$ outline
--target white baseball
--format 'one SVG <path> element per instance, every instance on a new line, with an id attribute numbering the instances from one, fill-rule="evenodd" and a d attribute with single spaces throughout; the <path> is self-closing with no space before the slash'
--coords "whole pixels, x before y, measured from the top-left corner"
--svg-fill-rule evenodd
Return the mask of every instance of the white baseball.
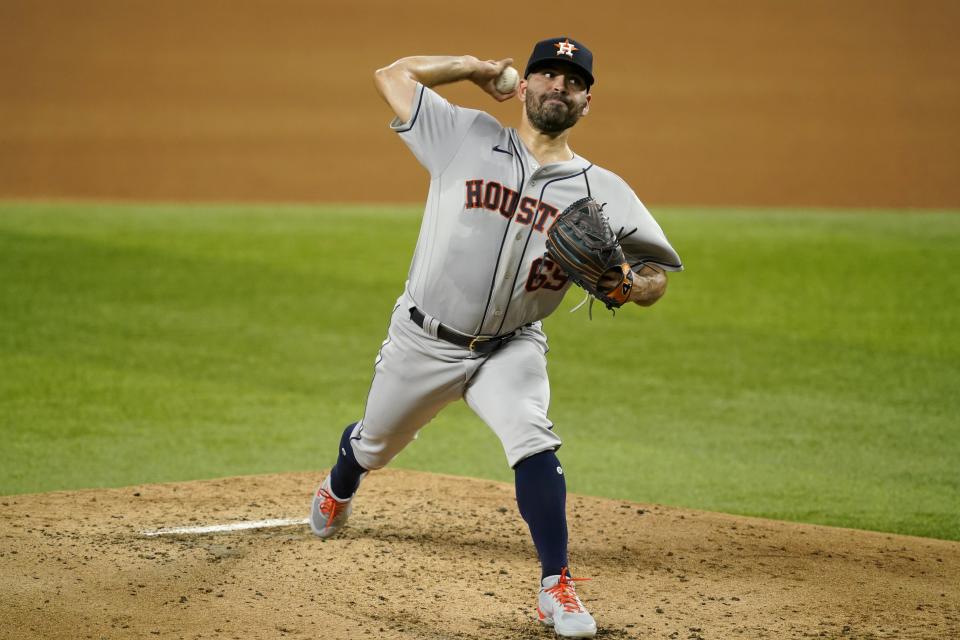
<path id="1" fill-rule="evenodd" d="M 515 90 L 519 83 L 519 75 L 516 69 L 511 66 L 507 66 L 496 79 L 495 84 L 495 89 L 502 94 L 508 94 Z"/>

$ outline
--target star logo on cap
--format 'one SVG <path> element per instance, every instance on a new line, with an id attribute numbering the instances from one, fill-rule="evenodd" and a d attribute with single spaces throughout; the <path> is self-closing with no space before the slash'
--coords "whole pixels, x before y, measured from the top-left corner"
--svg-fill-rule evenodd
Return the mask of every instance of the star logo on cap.
<path id="1" fill-rule="evenodd" d="M 554 45 L 558 50 L 556 55 L 565 55 L 573 59 L 573 53 L 579 49 L 567 40 L 562 42 L 558 42 Z"/>

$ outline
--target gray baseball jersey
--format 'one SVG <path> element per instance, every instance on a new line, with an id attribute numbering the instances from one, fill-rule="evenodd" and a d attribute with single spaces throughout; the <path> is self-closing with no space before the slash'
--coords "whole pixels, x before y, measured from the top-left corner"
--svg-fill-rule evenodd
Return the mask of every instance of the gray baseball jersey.
<path id="1" fill-rule="evenodd" d="M 654 263 L 668 270 L 681 270 L 680 260 L 653 218 L 622 179 L 578 156 L 569 161 L 540 167 L 523 145 L 515 130 L 503 127 L 486 113 L 452 105 L 433 91 L 418 84 L 410 121 L 390 123 L 431 174 L 430 190 L 406 287 L 392 314 L 388 334 L 378 354 L 362 420 L 355 427 L 350 440 L 358 463 L 366 469 L 380 469 L 396 456 L 445 405 L 462 398 L 498 436 L 511 466 L 536 453 L 559 448 L 561 441 L 548 417 L 550 391 L 546 365 L 547 341 L 539 321 L 555 309 L 570 285 L 564 273 L 544 257 L 546 232 L 560 211 L 588 194 L 604 203 L 613 230 L 634 231 L 622 244 L 631 264 Z M 512 338 L 490 354 L 480 354 L 439 338 L 438 323 L 467 335 L 497 336 L 512 333 Z M 426 317 L 421 324 L 410 319 L 414 307 Z"/>
<path id="2" fill-rule="evenodd" d="M 682 270 L 680 259 L 649 212 L 623 179 L 577 155 L 570 161 L 540 166 L 523 145 L 515 129 L 505 128 L 486 112 L 455 106 L 430 89 L 418 84 L 409 122 L 392 121 L 391 125 L 431 175 L 430 188 L 416 250 L 409 273 L 408 292 L 419 308 L 445 325 L 470 335 L 500 335 L 547 316 L 558 306 L 570 284 L 561 270 L 544 258 L 546 233 L 560 211 L 579 199 L 589 195 L 608 206 L 604 209 L 613 230 L 634 231 L 622 244 L 630 264 L 651 263 L 670 271 Z"/>

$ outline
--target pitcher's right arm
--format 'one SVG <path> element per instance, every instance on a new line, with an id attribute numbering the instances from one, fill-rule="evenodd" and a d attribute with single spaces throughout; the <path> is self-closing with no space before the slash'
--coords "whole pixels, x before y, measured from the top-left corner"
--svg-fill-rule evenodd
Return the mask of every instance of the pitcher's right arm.
<path id="1" fill-rule="evenodd" d="M 402 58 L 375 72 L 375 84 L 378 91 L 391 108 L 399 120 L 405 122 L 411 118 L 411 107 L 418 82 L 429 88 L 464 80 L 470 80 L 500 102 L 510 99 L 517 91 L 504 94 L 496 90 L 494 82 L 504 68 L 512 63 L 512 59 L 482 61 L 473 56 L 415 56 Z"/>

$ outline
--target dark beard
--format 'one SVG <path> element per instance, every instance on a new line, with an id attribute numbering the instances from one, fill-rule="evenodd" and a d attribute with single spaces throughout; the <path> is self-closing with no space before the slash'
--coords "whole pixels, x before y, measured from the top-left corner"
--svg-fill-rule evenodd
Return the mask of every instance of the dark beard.
<path id="1" fill-rule="evenodd" d="M 529 91 L 526 96 L 525 105 L 528 118 L 535 128 L 543 133 L 552 134 L 559 133 L 574 126 L 580 117 L 581 113 L 568 99 L 558 96 L 543 95 L 539 99 Z M 547 98 L 553 98 L 563 101 L 565 108 L 555 103 L 544 104 Z"/>

